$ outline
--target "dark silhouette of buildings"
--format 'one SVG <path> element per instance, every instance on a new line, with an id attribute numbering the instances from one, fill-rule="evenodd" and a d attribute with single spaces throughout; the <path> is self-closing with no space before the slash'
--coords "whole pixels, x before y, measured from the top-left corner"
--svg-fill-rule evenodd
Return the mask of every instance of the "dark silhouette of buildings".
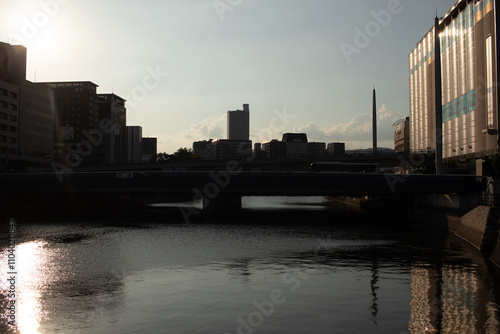
<path id="1" fill-rule="evenodd" d="M 272 141 L 262 143 L 262 150 L 267 158 L 271 158 L 284 157 L 286 156 L 286 143 L 282 141 L 278 141 L 277 139 L 270 140 Z"/>
<path id="2" fill-rule="evenodd" d="M 142 162 L 145 163 L 152 163 L 156 162 L 157 150 L 157 138 L 149 137 L 143 137 L 141 143 L 141 148 Z"/>
<path id="3" fill-rule="evenodd" d="M 310 156 L 319 157 L 327 155 L 326 144 L 327 143 L 321 142 L 308 142 L 308 150 L 307 154 Z"/>
<path id="4" fill-rule="evenodd" d="M 21 98 L 20 102 L 19 129 L 19 159 L 22 163 L 22 167 L 28 170 L 44 170 L 52 164 L 54 154 L 54 91 L 49 87 L 25 80 L 20 86 Z"/>
<path id="5" fill-rule="evenodd" d="M 214 149 L 213 140 L 212 139 L 208 140 L 195 142 L 193 144 L 193 155 L 198 157 L 203 160 L 210 160 L 214 159 Z"/>
<path id="6" fill-rule="evenodd" d="M 6 43 L 0 42 L 0 81 L 7 82 L 19 86 L 22 81 L 26 80 L 27 60 L 27 50 L 24 46 L 18 45 L 13 45 Z"/>
<path id="7" fill-rule="evenodd" d="M 0 171 L 5 171 L 11 168 L 17 163 L 18 159 L 19 123 L 19 87 L 4 81 L 0 81 Z"/>
<path id="8" fill-rule="evenodd" d="M 110 133 L 104 133 L 103 143 L 97 147 L 98 153 L 97 163 L 102 165 L 117 164 L 122 164 L 127 162 L 126 153 L 127 155 L 127 145 L 125 133 L 126 133 L 126 101 L 122 98 L 114 94 L 98 94 L 99 117 L 101 121 L 108 119 L 111 123 L 114 130 Z"/>
<path id="9" fill-rule="evenodd" d="M 142 163 L 142 127 L 138 126 L 127 126 L 126 129 L 127 154 L 127 163 Z"/>
<path id="10" fill-rule="evenodd" d="M 308 152 L 308 144 L 307 135 L 304 133 L 284 133 L 281 141 L 285 142 L 286 149 L 286 153 L 288 157 L 294 157 L 307 156 Z"/>
<path id="11" fill-rule="evenodd" d="M 328 154 L 332 156 L 341 156 L 345 155 L 346 152 L 345 147 L 345 143 L 341 143 L 337 142 L 338 143 L 329 143 L 327 147 Z"/>
<path id="12" fill-rule="evenodd" d="M 231 159 L 238 159 L 248 157 L 252 155 L 252 141 L 248 140 L 224 140 L 220 139 L 213 142 L 214 152 L 214 159 L 224 160 Z"/>
<path id="13" fill-rule="evenodd" d="M 33 171 L 46 170 L 50 168 L 53 158 L 54 109 L 53 100 L 53 91 L 49 88 L 26 80 L 27 51 L 24 46 L 0 43 L 0 87 L 1 91 L 0 98 L 0 170 Z"/>
<path id="14" fill-rule="evenodd" d="M 90 131 L 99 129 L 99 124 L 100 120 L 97 90 L 98 85 L 88 81 L 83 81 L 79 82 L 49 82 L 41 83 L 51 87 L 54 91 L 55 111 L 54 119 L 55 161 L 73 168 L 92 166 L 99 161 L 97 151 L 94 147 L 102 145 L 102 138 L 99 145 L 94 145 L 90 139 L 90 145 L 83 146 L 82 143 L 88 143 Z"/>
<path id="15" fill-rule="evenodd" d="M 65 166 L 73 169 L 79 167 L 102 166 L 131 162 L 140 163 L 142 155 L 141 147 L 142 129 L 136 127 L 126 128 L 126 100 L 114 94 L 97 94 L 97 84 L 89 81 L 32 83 L 26 79 L 27 49 L 23 46 L 0 43 L 0 171 L 14 170 L 19 171 L 49 171 L 55 168 L 54 162 L 59 163 L 58 168 Z M 147 153 L 156 156 L 156 146 L 151 139 L 147 146 Z"/>

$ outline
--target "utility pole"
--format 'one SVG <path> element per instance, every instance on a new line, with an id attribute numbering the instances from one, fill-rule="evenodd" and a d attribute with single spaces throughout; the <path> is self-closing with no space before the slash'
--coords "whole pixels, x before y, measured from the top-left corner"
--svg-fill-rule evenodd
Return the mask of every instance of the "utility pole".
<path id="1" fill-rule="evenodd" d="M 439 19 L 436 15 L 435 22 L 435 26 L 434 30 L 435 36 L 435 50 L 434 55 L 435 59 L 434 64 L 435 62 L 435 121 L 436 125 L 435 138 L 436 151 L 435 154 L 436 174 L 441 176 L 442 172 L 443 149 L 442 112 L 442 93 L 441 62 L 440 40 L 439 31 L 440 33 L 439 24 Z"/>

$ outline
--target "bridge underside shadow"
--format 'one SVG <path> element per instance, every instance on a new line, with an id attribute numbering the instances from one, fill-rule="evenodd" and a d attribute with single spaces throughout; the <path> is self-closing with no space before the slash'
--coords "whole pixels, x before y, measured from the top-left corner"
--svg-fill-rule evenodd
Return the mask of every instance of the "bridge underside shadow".
<path id="1" fill-rule="evenodd" d="M 154 202 L 172 202 L 179 199 L 188 200 L 202 200 L 206 212 L 215 212 L 223 210 L 233 210 L 241 206 L 241 196 L 350 196 L 354 197 L 369 196 L 397 196 L 402 195 L 419 196 L 433 194 L 448 194 L 464 196 L 482 194 L 486 185 L 486 179 L 481 177 L 448 175 L 439 176 L 431 175 L 358 174 L 354 173 L 271 172 L 244 172 L 236 170 L 213 172 L 184 172 L 128 173 L 126 178 L 122 177 L 123 173 L 66 173 L 59 179 L 53 174 L 0 174 L 0 196 L 8 206 L 18 203 L 42 203 L 47 206 L 74 205 L 90 201 L 103 203 L 128 199 L 147 199 Z"/>

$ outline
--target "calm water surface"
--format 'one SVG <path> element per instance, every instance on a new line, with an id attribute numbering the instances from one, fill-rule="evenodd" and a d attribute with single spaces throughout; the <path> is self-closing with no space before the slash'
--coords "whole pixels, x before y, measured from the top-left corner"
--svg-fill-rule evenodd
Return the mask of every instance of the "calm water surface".
<path id="1" fill-rule="evenodd" d="M 85 218 L 15 217 L 17 229 L 15 298 L 17 329 L 8 325 L 6 308 L 13 298 L 9 298 L 8 252 L 6 246 L 7 222 L 2 222 L 2 244 L 0 256 L 0 302 L 2 306 L 0 333 L 205 333 L 209 334 L 268 333 L 500 333 L 500 282 L 497 270 L 459 239 L 421 226 L 411 226 L 389 216 L 383 217 L 367 213 L 339 211 L 324 198 L 250 198 L 245 200 L 243 212 L 237 215 L 198 217 L 189 224 L 184 224 L 178 210 L 167 206 L 152 208 L 153 212 L 104 213 Z"/>

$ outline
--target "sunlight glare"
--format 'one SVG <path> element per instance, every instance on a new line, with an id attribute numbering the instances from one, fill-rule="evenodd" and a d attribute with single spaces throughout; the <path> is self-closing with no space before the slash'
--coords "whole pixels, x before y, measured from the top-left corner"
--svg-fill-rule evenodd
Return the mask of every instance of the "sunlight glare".
<path id="1" fill-rule="evenodd" d="M 45 249 L 46 243 L 41 241 L 34 241 L 18 245 L 15 249 L 15 270 L 16 274 L 15 293 L 15 301 L 16 311 L 15 316 L 17 331 L 23 334 L 34 334 L 39 333 L 40 321 L 45 318 L 46 312 L 43 311 L 41 303 L 41 296 L 43 288 L 47 281 L 45 276 L 47 272 L 44 268 L 48 262 L 48 251 Z M 2 277 L 0 285 L 0 291 L 6 297 L 9 289 L 7 278 Z M 1 263 L 7 263 L 8 252 L 5 249 L 0 255 L 0 259 Z M 2 271 L 1 276 L 7 275 L 7 271 Z M 5 313 L 0 316 L 5 321 L 6 315 Z"/>

